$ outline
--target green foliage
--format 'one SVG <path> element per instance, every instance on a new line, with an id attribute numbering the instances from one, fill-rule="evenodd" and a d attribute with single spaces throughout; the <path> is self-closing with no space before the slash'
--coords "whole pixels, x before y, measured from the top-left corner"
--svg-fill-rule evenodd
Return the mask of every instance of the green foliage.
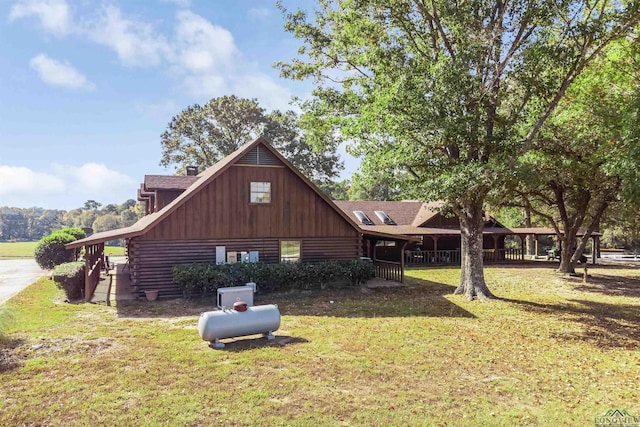
<path id="1" fill-rule="evenodd" d="M 44 269 L 51 269 L 60 264 L 71 261 L 78 255 L 78 250 L 69 250 L 65 249 L 65 245 L 81 238 L 85 237 L 84 231 L 77 228 L 66 228 L 54 232 L 49 235 L 42 238 L 38 243 L 36 247 L 34 257 L 39 266 Z"/>
<path id="2" fill-rule="evenodd" d="M 456 213 L 467 233 L 462 233 L 462 245 L 466 250 L 461 283 L 468 290 L 473 277 L 478 286 L 484 285 L 480 245 L 483 209 L 487 201 L 500 200 L 514 175 L 515 158 L 526 151 L 541 127 L 563 98 L 568 87 L 607 44 L 633 34 L 640 15 L 638 3 L 527 0 L 501 1 L 472 0 L 463 2 L 435 1 L 349 0 L 345 1 L 321 1 L 312 15 L 302 10 L 286 12 L 285 28 L 301 41 L 298 59 L 277 64 L 283 77 L 300 80 L 311 79 L 314 85 L 313 98 L 303 104 L 305 115 L 314 116 L 307 122 L 331 128 L 350 146 L 350 153 L 361 158 L 372 176 L 387 171 L 404 171 L 407 179 L 402 181 L 406 196 L 420 200 L 442 200 Z M 465 241 L 468 235 L 476 236 L 474 241 Z"/>
<path id="3" fill-rule="evenodd" d="M 52 279 L 60 289 L 64 290 L 68 300 L 71 301 L 79 300 L 83 297 L 85 281 L 85 269 L 86 267 L 84 262 L 68 262 L 55 267 L 52 273 Z"/>
<path id="4" fill-rule="evenodd" d="M 336 152 L 337 145 L 331 139 L 331 134 L 324 134 L 322 149 L 314 148 L 307 140 L 320 137 L 303 133 L 298 124 L 299 117 L 292 111 L 282 112 L 275 110 L 269 113 L 259 105 L 256 99 L 239 98 L 233 95 L 212 99 L 202 106 L 195 104 L 186 108 L 178 115 L 173 117 L 166 130 L 161 136 L 162 152 L 161 165 L 165 166 L 176 165 L 179 172 L 183 172 L 186 166 L 192 165 L 204 170 L 260 135 L 264 135 L 285 157 L 308 177 L 318 182 L 326 182 L 337 175 L 337 171 L 342 167 Z"/>
<path id="5" fill-rule="evenodd" d="M 195 295 L 206 296 L 215 293 L 219 287 L 239 286 L 249 282 L 255 282 L 261 291 L 270 291 L 324 289 L 329 286 L 359 285 L 374 277 L 374 267 L 370 260 L 353 260 L 351 261 L 328 261 L 315 264 L 293 263 L 268 264 L 262 263 L 240 263 L 219 265 L 205 264 L 175 265 L 172 269 L 173 279 L 182 289 L 184 298 L 188 299 Z"/>

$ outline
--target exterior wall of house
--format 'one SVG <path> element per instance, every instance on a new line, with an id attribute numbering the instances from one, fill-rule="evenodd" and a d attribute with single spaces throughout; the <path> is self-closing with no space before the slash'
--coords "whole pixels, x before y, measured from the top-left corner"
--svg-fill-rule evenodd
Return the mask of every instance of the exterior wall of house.
<path id="1" fill-rule="evenodd" d="M 142 239 L 151 241 L 166 240 L 185 240 L 279 238 L 289 239 L 317 237 L 354 237 L 360 234 L 326 202 L 308 187 L 306 183 L 288 168 L 273 166 L 232 166 L 197 193 L 147 233 Z M 250 182 L 271 182 L 271 203 L 250 203 Z"/>
<path id="2" fill-rule="evenodd" d="M 325 260 L 355 259 L 362 255 L 360 233 L 292 171 L 284 166 L 255 166 L 233 165 L 196 193 L 173 212 L 144 235 L 132 239 L 129 253 L 133 283 L 141 291 L 147 289 L 159 289 L 162 296 L 178 296 L 182 293 L 172 280 L 171 269 L 173 265 L 200 262 L 215 262 L 216 246 L 224 246 L 226 251 L 258 251 L 260 262 L 280 262 L 280 240 L 295 240 L 301 242 L 301 261 L 314 262 Z M 271 203 L 250 203 L 250 182 L 271 182 Z"/>
<path id="3" fill-rule="evenodd" d="M 185 190 L 155 190 L 155 204 L 153 212 L 156 212 L 160 210 L 170 203 L 180 195 Z"/>

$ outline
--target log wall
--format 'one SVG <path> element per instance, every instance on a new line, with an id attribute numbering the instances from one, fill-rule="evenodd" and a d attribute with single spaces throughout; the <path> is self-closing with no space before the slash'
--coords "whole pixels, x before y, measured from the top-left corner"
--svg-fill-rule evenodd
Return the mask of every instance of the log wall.
<path id="1" fill-rule="evenodd" d="M 221 239 L 170 241 L 151 241 L 134 238 L 131 242 L 129 253 L 133 285 L 137 287 L 140 292 L 151 289 L 159 289 L 161 297 L 177 297 L 182 295 L 181 291 L 177 285 L 173 283 L 171 270 L 174 265 L 183 264 L 215 262 L 216 246 L 225 246 L 226 252 L 233 251 L 259 251 L 259 262 L 275 263 L 279 262 L 280 256 L 279 251 L 280 239 Z M 357 258 L 361 255 L 359 237 L 348 237 L 344 238 L 309 238 L 299 239 L 302 243 L 302 262 L 316 262 L 326 260 L 345 260 Z"/>

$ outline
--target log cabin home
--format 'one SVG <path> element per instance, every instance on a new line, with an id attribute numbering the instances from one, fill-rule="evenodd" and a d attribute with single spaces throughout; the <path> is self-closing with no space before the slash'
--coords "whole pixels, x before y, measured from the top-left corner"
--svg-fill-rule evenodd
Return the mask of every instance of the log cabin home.
<path id="1" fill-rule="evenodd" d="M 204 262 L 220 263 L 231 262 L 259 262 L 274 263 L 286 261 L 315 262 L 330 260 L 349 260 L 368 255 L 365 248 L 374 248 L 379 240 L 395 242 L 400 248 L 417 238 L 374 230 L 364 230 L 265 140 L 261 137 L 245 145 L 201 173 L 190 171 L 186 177 L 147 175 L 138 193 L 139 200 L 144 201 L 147 214 L 132 226 L 98 233 L 66 245 L 68 249 L 84 247 L 86 264 L 85 299 L 90 300 L 97 285 L 104 262 L 104 242 L 116 239 L 126 239 L 128 266 L 134 291 L 142 293 L 146 290 L 157 289 L 163 297 L 181 296 L 181 290 L 173 282 L 171 270 L 174 265 Z M 397 259 L 376 262 L 376 272 L 381 277 L 403 281 L 403 258 L 400 251 Z"/>

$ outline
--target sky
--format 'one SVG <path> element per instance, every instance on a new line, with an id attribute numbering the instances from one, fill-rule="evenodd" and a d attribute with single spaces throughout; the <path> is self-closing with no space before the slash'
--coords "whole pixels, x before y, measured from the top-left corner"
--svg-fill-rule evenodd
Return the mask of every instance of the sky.
<path id="1" fill-rule="evenodd" d="M 202 104 L 212 98 L 227 95 L 256 99 L 266 110 L 295 108 L 290 104 L 292 97 L 309 98 L 312 88 L 311 82 L 298 82 L 280 78 L 274 62 L 292 60 L 296 55 L 300 42 L 284 31 L 284 19 L 273 0 L 128 0 L 24 0 L 12 1 L 0 0 L 0 169 L 0 206 L 37 207 L 68 210 L 82 206 L 86 200 L 93 199 L 103 204 L 120 203 L 137 196 L 137 190 L 145 174 L 173 174 L 174 169 L 159 166 L 161 154 L 160 136 L 173 116 L 194 103 Z M 358 162 L 340 149 L 346 165 L 341 177 L 348 177 L 358 168 Z M 310 0 L 281 0 L 289 10 L 313 7 Z"/>

